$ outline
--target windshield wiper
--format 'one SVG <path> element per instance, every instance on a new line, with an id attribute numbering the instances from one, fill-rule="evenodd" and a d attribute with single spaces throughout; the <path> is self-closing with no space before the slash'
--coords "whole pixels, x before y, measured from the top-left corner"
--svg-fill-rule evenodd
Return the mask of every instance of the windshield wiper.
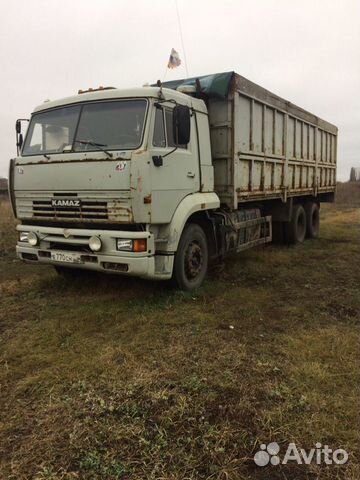
<path id="1" fill-rule="evenodd" d="M 102 147 L 104 147 L 108 145 L 92 142 L 93 141 L 83 140 L 75 140 L 75 143 L 79 143 L 85 145 L 89 145 L 97 147 L 97 148 L 105 153 L 111 158 L 113 158 L 113 154 Z"/>

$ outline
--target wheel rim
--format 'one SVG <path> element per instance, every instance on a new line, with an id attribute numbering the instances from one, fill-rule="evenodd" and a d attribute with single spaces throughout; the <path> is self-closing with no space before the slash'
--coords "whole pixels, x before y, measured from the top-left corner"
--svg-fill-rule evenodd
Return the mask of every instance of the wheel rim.
<path id="1" fill-rule="evenodd" d="M 189 280 L 193 280 L 201 273 L 203 266 L 204 262 L 204 258 L 203 254 L 202 249 L 198 242 L 193 241 L 188 244 L 185 254 L 185 272 L 186 276 Z"/>

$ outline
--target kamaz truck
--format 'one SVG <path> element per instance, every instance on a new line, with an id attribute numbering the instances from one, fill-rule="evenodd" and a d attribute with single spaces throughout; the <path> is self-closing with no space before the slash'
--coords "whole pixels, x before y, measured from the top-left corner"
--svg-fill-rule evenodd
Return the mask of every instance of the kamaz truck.
<path id="1" fill-rule="evenodd" d="M 210 264 L 230 253 L 271 242 L 273 237 L 294 244 L 319 235 L 320 202 L 333 202 L 336 183 L 337 127 L 268 91 L 234 72 L 226 72 L 130 89 L 101 88 L 81 91 L 75 96 L 43 103 L 33 111 L 24 140 L 21 132 L 22 120 L 16 122 L 18 156 L 10 161 L 9 187 L 12 206 L 18 222 L 17 254 L 21 260 L 34 264 L 52 264 L 60 273 L 74 273 L 80 270 L 93 270 L 158 280 L 172 280 L 179 288 L 187 290 L 198 288 L 204 280 Z"/>

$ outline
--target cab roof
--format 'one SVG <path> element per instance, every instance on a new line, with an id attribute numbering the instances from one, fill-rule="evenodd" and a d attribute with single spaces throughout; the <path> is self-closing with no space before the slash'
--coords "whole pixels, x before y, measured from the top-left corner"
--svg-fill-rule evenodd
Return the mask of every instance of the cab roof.
<path id="1" fill-rule="evenodd" d="M 82 93 L 72 96 L 52 101 L 47 101 L 36 107 L 33 112 L 34 113 L 64 106 L 82 103 L 105 100 L 132 98 L 155 98 L 160 100 L 159 95 L 160 91 L 160 87 L 152 87 L 144 87 L 128 89 L 118 89 L 114 88 L 110 89 L 104 89 Z M 166 100 L 176 100 L 177 102 L 191 106 L 202 112 L 206 113 L 206 108 L 203 101 L 169 88 L 162 88 L 162 93 Z"/>

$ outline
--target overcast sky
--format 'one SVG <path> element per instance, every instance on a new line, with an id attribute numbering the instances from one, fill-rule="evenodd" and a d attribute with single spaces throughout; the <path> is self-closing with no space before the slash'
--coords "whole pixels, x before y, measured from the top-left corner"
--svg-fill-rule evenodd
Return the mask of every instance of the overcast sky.
<path id="1" fill-rule="evenodd" d="M 7 176 L 8 160 L 16 154 L 14 125 L 16 118 L 29 116 L 34 107 L 46 99 L 52 100 L 76 93 L 79 88 L 95 87 L 100 85 L 122 87 L 141 86 L 145 83 L 163 79 L 170 50 L 173 46 L 179 53 L 183 63 L 179 68 L 166 73 L 167 80 L 185 77 L 185 55 L 190 76 L 233 70 L 332 123 L 339 126 L 338 179 L 347 180 L 351 166 L 360 166 L 360 0 L 178 0 L 185 50 L 184 54 L 179 33 L 175 0 L 26 0 L 8 1 L 0 0 L 0 93 L 1 97 L 0 120 L 0 176 Z"/>

